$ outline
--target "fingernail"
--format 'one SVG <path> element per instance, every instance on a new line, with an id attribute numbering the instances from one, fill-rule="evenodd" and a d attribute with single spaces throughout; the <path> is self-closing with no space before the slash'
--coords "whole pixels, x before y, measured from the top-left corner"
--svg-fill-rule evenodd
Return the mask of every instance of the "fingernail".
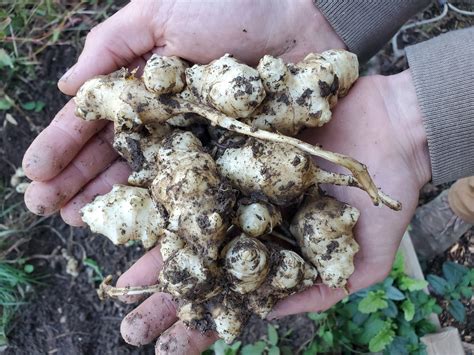
<path id="1" fill-rule="evenodd" d="M 60 81 L 65 82 L 63 81 L 67 81 L 67 80 L 74 70 L 74 69 L 76 65 L 73 65 L 72 67 L 67 70 L 59 80 Z"/>

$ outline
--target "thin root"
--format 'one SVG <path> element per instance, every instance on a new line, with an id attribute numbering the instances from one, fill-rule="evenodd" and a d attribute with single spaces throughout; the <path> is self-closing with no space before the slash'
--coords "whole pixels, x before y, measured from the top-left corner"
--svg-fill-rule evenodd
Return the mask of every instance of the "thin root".
<path id="1" fill-rule="evenodd" d="M 365 165 L 348 156 L 324 150 L 321 148 L 304 142 L 296 138 L 286 136 L 281 134 L 253 128 L 248 125 L 208 107 L 180 99 L 178 99 L 179 107 L 175 109 L 177 114 L 180 113 L 192 112 L 204 117 L 209 120 L 212 124 L 234 132 L 256 138 L 279 143 L 284 143 L 295 147 L 309 154 L 320 157 L 326 160 L 348 169 L 352 173 L 356 186 L 367 192 L 376 206 L 381 202 L 394 210 L 401 210 L 401 204 L 388 196 L 381 191 L 379 191 L 371 177 Z"/>
<path id="2" fill-rule="evenodd" d="M 97 291 L 100 300 L 104 300 L 110 298 L 116 299 L 122 296 L 139 295 L 143 295 L 160 292 L 160 285 L 157 284 L 148 286 L 129 287 L 125 287 L 121 288 L 112 286 L 111 283 L 113 276 L 109 275 L 104 278 Z"/>
<path id="3" fill-rule="evenodd" d="M 353 186 L 365 190 L 363 185 L 353 176 L 342 174 L 335 173 L 326 171 L 318 167 L 317 174 L 317 183 L 326 183 L 341 186 Z M 400 202 L 393 199 L 380 190 L 378 190 L 378 194 L 380 199 L 382 203 L 394 210 L 401 210 L 402 206 Z"/>

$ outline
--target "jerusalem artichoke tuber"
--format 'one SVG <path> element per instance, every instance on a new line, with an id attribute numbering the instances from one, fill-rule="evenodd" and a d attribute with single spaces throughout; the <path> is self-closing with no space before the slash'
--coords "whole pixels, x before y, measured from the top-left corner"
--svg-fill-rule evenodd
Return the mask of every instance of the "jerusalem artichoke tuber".
<path id="1" fill-rule="evenodd" d="M 141 240 L 145 248 L 149 248 L 155 244 L 159 238 L 163 235 L 166 221 L 166 215 L 163 207 L 154 203 L 148 190 L 143 188 L 119 185 L 115 185 L 111 191 L 105 195 L 96 197 L 94 201 L 85 206 L 81 211 L 83 221 L 90 227 L 92 231 L 105 235 L 115 244 L 124 244 L 132 240 Z"/>
<path id="2" fill-rule="evenodd" d="M 234 224 L 241 228 L 244 233 L 250 236 L 255 237 L 263 235 L 272 231 L 274 227 L 278 226 L 282 219 L 279 209 L 274 206 L 267 203 L 258 202 L 247 204 L 241 204 L 238 209 L 234 220 Z"/>
<path id="3" fill-rule="evenodd" d="M 331 119 L 331 103 L 337 101 L 337 96 L 345 94 L 358 77 L 358 65 L 357 58 L 354 54 L 344 51 L 333 50 L 325 52 L 320 55 L 310 54 L 297 64 L 284 64 L 283 60 L 267 55 L 262 58 L 257 68 L 263 81 L 267 94 L 267 98 L 250 119 L 252 126 L 267 130 L 275 130 L 284 134 L 294 136 L 306 127 L 318 127 L 323 125 Z"/>
<path id="4" fill-rule="evenodd" d="M 186 70 L 186 79 L 188 88 L 197 101 L 208 105 L 232 117 L 248 117 L 262 101 L 265 96 L 265 91 L 257 70 L 239 62 L 232 56 L 227 54 L 222 57 L 206 65 L 196 65 Z"/>
<path id="5" fill-rule="evenodd" d="M 87 120 L 108 119 L 114 122 L 115 130 L 114 146 L 134 169 L 128 183 L 141 187 L 115 186 L 109 194 L 97 198 L 83 209 L 83 219 L 93 230 L 105 234 L 117 245 L 139 238 L 147 248 L 160 241 L 163 264 L 158 285 L 143 287 L 143 292 L 168 292 L 176 298 L 179 318 L 192 327 L 201 331 L 214 330 L 229 343 L 238 336 L 251 313 L 265 317 L 278 300 L 314 285 L 319 273 L 323 282 L 332 287 L 344 287 L 354 270 L 353 258 L 358 249 L 352 230 L 360 214 L 355 208 L 317 192 L 321 184 L 348 185 L 365 190 L 376 205 L 380 202 L 396 210 L 401 208 L 401 204 L 377 189 L 365 166 L 350 157 L 327 151 L 291 137 L 306 127 L 318 127 L 331 120 L 331 108 L 345 95 L 358 77 L 357 56 L 345 51 L 331 50 L 318 54 L 310 54 L 297 64 L 286 64 L 280 59 L 265 55 L 255 70 L 227 54 L 209 64 L 191 66 L 177 57 L 152 56 L 145 67 L 143 77 L 139 78 L 125 70 L 91 79 L 82 86 L 76 95 L 77 115 Z M 322 170 L 312 161 L 312 154 L 351 170 L 352 176 Z M 113 289 L 108 278 L 102 288 L 102 295 L 136 294 L 140 288 Z"/>
<path id="6" fill-rule="evenodd" d="M 251 195 L 266 199 L 278 205 L 286 205 L 293 202 L 303 195 L 304 191 L 314 184 L 325 183 L 353 186 L 364 189 L 360 182 L 352 176 L 328 172 L 316 166 L 309 156 L 295 148 L 281 143 L 249 139 L 243 146 L 235 148 L 227 148 L 216 161 L 220 174 L 230 180 L 234 186 L 247 196 Z M 378 191 L 379 198 L 388 206 L 397 209 L 399 204 L 381 191 Z"/>
<path id="7" fill-rule="evenodd" d="M 355 208 L 328 196 L 314 196 L 308 197 L 302 208 L 298 211 L 293 220 L 290 229 L 301 248 L 302 254 L 315 265 L 324 283 L 332 287 L 344 287 L 354 270 L 353 258 L 359 247 L 353 236 L 352 230 L 359 217 L 359 211 Z"/>
<path id="8" fill-rule="evenodd" d="M 235 203 L 234 191 L 218 174 L 215 163 L 211 156 L 203 150 L 201 143 L 191 132 L 175 131 L 161 142 L 161 146 L 158 153 L 158 173 L 152 184 L 151 189 L 153 197 L 156 201 L 164 206 L 168 213 L 168 224 L 167 228 L 181 236 L 194 246 L 202 255 L 214 260 L 217 258 L 219 248 L 230 222 L 225 214 Z"/>

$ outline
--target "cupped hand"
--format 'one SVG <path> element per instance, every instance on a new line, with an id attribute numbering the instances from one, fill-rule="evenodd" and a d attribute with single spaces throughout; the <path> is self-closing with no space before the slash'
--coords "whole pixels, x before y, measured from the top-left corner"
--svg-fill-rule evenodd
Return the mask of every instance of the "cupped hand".
<path id="1" fill-rule="evenodd" d="M 203 63 L 208 62 L 228 52 L 247 63 L 254 64 L 265 54 L 280 56 L 289 61 L 299 60 L 309 52 L 345 46 L 310 0 L 297 1 L 283 0 L 276 2 L 243 0 L 239 1 L 150 1 L 142 0 L 132 2 L 103 23 L 91 30 L 87 37 L 84 48 L 76 64 L 63 77 L 57 86 L 66 94 L 73 95 L 84 82 L 94 76 L 109 73 L 123 66 L 131 68 L 142 67 L 147 59 L 154 53 L 180 56 L 192 62 Z M 25 195 L 26 204 L 32 212 L 42 215 L 48 215 L 60 210 L 64 220 L 71 225 L 80 226 L 82 222 L 79 215 L 80 208 L 95 196 L 109 191 L 113 183 L 125 183 L 130 172 L 127 165 L 117 160 L 118 156 L 111 146 L 112 130 L 105 122 L 83 122 L 74 115 L 74 102 L 69 102 L 32 144 L 24 156 L 23 165 L 26 175 L 33 181 Z"/>
<path id="2" fill-rule="evenodd" d="M 345 47 L 310 0 L 270 2 L 230 1 L 203 2 L 173 1 L 134 1 L 102 24 L 93 29 L 87 38 L 84 50 L 76 63 L 60 82 L 59 87 L 64 93 L 73 95 L 84 81 L 96 75 L 108 73 L 123 66 L 134 68 L 142 65 L 152 53 L 181 56 L 192 62 L 207 62 L 227 52 L 252 65 L 265 53 L 281 56 L 288 61 L 297 61 L 309 52 Z M 415 207 L 419 188 L 429 177 L 429 161 L 427 157 L 426 139 L 411 82 L 410 90 L 398 90 L 409 80 L 409 72 L 398 76 L 386 78 L 378 77 L 363 78 L 337 106 L 332 121 L 322 129 L 306 132 L 304 136 L 309 142 L 321 144 L 327 149 L 350 155 L 367 164 L 376 182 L 384 191 L 401 200 L 404 206 L 403 212 L 394 212 L 384 207 L 373 207 L 367 195 L 351 188 L 330 188 L 330 193 L 360 209 L 361 215 L 355 233 L 361 248 L 356 258 L 356 271 L 349 283 L 350 290 L 354 291 L 382 279 L 388 271 L 401 237 Z M 64 220 L 73 225 L 82 225 L 78 210 L 97 195 L 107 193 L 114 183 L 126 183 L 130 168 L 120 160 L 111 145 L 112 127 L 105 122 L 84 122 L 74 116 L 74 104 L 71 100 L 32 144 L 25 156 L 23 164 L 26 173 L 33 181 L 25 196 L 27 206 L 37 214 L 50 214 L 60 210 Z M 137 345 L 153 341 L 157 336 L 157 353 L 180 353 L 197 354 L 209 346 L 217 338 L 212 334 L 200 334 L 177 321 L 175 305 L 169 295 L 158 293 L 148 298 L 123 320 L 121 330 L 126 342 Z M 317 286 L 289 298 L 277 305 L 272 316 L 325 309 L 344 297 L 343 291 Z M 159 248 L 153 248 L 119 279 L 118 286 L 149 285 L 155 283 L 163 262 Z"/>
<path id="3" fill-rule="evenodd" d="M 165 55 L 176 55 L 196 63 L 206 63 L 226 53 L 230 53 L 248 64 L 254 64 L 265 54 L 280 56 L 287 61 L 298 61 L 311 51 L 319 52 L 332 48 L 345 48 L 344 44 L 310 0 L 295 1 L 289 0 L 255 2 L 251 0 L 229 1 L 156 1 L 139 0 L 133 1 L 109 19 L 92 30 L 87 37 L 84 48 L 76 64 L 63 76 L 58 85 L 61 91 L 72 96 L 85 81 L 97 75 L 109 73 L 124 66 L 131 68 L 142 67 L 147 59 L 154 53 Z M 126 183 L 130 170 L 126 163 L 119 159 L 111 144 L 113 134 L 111 125 L 105 121 L 85 122 L 74 116 L 75 107 L 72 99 L 56 116 L 51 123 L 33 142 L 24 156 L 23 165 L 25 173 L 32 181 L 25 195 L 25 201 L 29 209 L 36 214 L 49 215 L 60 210 L 64 221 L 75 226 L 83 225 L 78 211 L 96 196 L 109 192 L 114 183 Z M 175 308 L 169 297 L 163 293 L 151 297 L 126 318 L 122 326 L 124 337 L 127 341 L 138 345 L 151 341 L 168 328 L 158 344 L 165 344 L 173 333 L 181 343 L 180 351 L 192 354 L 205 349 L 216 338 L 199 334 L 176 322 Z M 121 278 L 120 284 L 144 285 L 155 282 L 161 265 L 161 256 L 157 248 L 147 254 Z M 157 346 L 164 352 L 172 352 L 172 345 Z M 149 318 L 132 316 L 135 314 L 147 314 Z"/>

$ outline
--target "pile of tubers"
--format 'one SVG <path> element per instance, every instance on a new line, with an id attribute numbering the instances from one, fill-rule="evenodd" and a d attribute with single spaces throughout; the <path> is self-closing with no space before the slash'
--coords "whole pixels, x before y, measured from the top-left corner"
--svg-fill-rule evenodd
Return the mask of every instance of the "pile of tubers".
<path id="1" fill-rule="evenodd" d="M 255 69 L 244 64 L 228 54 L 206 65 L 190 65 L 180 58 L 154 55 L 148 60 L 141 76 L 123 69 L 109 75 L 95 77 L 84 84 L 75 97 L 77 115 L 86 120 L 108 119 L 114 122 L 114 147 L 133 169 L 128 181 L 131 186 L 115 185 L 107 195 L 99 196 L 81 210 L 83 221 L 95 232 L 103 234 L 117 245 L 139 240 L 147 249 L 159 243 L 164 262 L 156 289 L 173 295 L 178 305 L 178 317 L 190 326 L 201 331 L 215 330 L 226 342 L 232 342 L 240 333 L 247 319 L 253 313 L 265 318 L 278 300 L 314 285 L 319 277 L 329 287 L 344 287 L 354 270 L 353 258 L 358 249 L 352 230 L 359 217 L 359 210 L 325 194 L 319 183 L 354 186 L 366 191 L 375 204 L 382 203 L 395 210 L 401 209 L 400 204 L 376 188 L 364 165 L 349 157 L 305 143 L 293 137 L 305 128 L 321 126 L 331 120 L 331 109 L 358 78 L 358 61 L 354 54 L 341 50 L 330 50 L 319 54 L 310 54 L 299 63 L 287 64 L 281 59 L 265 55 Z M 322 158 L 349 169 L 351 176 L 325 171 L 316 165 L 311 156 Z M 108 278 L 102 290 L 105 294 L 112 289 Z"/>

